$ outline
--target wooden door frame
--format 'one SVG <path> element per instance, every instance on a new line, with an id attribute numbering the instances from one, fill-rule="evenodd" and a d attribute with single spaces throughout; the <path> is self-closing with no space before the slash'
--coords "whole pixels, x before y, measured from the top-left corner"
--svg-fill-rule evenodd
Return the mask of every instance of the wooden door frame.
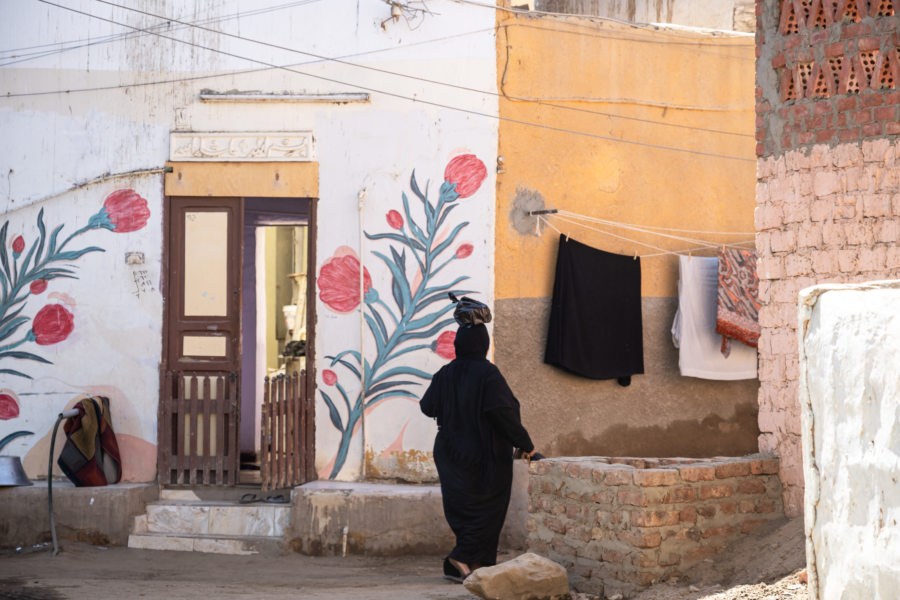
<path id="1" fill-rule="evenodd" d="M 167 163 L 164 178 L 162 270 L 160 274 L 160 288 L 163 299 L 162 350 L 159 374 L 159 395 L 157 444 L 163 443 L 163 427 L 170 427 L 164 421 L 162 395 L 165 391 L 166 369 L 171 340 L 168 334 L 171 286 L 168 277 L 172 258 L 171 243 L 171 205 L 173 197 L 187 196 L 230 197 L 276 197 L 307 198 L 309 205 L 307 252 L 307 360 L 306 395 L 310 413 L 304 438 L 305 478 L 307 482 L 317 478 L 315 467 L 316 339 L 316 261 L 318 198 L 318 162 L 245 162 L 187 161 Z M 162 484 L 163 478 L 157 465 L 157 481 Z"/>

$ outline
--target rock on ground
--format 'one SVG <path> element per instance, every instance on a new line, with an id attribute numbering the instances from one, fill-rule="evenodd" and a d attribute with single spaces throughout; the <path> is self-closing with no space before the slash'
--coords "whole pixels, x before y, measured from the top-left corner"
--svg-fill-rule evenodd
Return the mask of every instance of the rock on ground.
<path id="1" fill-rule="evenodd" d="M 548 559 L 533 553 L 528 553 L 495 566 L 477 569 L 464 582 L 466 589 L 486 600 L 559 600 L 570 598 L 567 572 L 562 566 Z"/>

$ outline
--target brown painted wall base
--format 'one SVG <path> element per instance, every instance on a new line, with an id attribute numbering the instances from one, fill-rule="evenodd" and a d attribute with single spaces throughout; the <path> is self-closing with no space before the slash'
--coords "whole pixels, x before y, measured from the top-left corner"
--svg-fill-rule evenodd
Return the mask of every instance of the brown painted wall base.
<path id="1" fill-rule="evenodd" d="M 668 456 L 705 457 L 754 453 L 758 450 L 757 398 L 758 380 L 712 381 L 680 376 L 678 369 L 678 354 L 672 343 L 670 330 L 677 303 L 676 298 L 642 298 L 645 375 L 634 376 L 630 387 L 622 387 L 614 381 L 598 381 L 579 377 L 543 363 L 550 298 L 497 300 L 494 333 L 494 359 L 522 405 L 523 421 L 540 452 L 550 456 Z"/>

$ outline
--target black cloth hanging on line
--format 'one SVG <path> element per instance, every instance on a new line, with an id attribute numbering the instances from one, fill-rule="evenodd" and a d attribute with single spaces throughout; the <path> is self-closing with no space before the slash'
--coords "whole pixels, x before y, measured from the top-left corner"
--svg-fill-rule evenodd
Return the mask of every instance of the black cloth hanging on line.
<path id="1" fill-rule="evenodd" d="M 630 385 L 630 375 L 644 373 L 643 361 L 640 259 L 601 251 L 560 235 L 545 359 L 545 363 L 559 367 L 575 374 L 594 379 L 617 379 L 622 386 Z"/>

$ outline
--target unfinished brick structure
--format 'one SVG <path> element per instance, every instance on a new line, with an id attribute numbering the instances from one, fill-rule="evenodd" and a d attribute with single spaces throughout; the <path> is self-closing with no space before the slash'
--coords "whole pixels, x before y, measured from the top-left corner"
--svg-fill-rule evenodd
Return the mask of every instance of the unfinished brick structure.
<path id="1" fill-rule="evenodd" d="M 800 289 L 819 283 L 863 281 L 900 278 L 900 140 L 900 88 L 900 17 L 895 15 L 895 0 L 757 0 L 757 207 L 756 212 L 761 334 L 759 342 L 759 450 L 779 455 L 786 515 L 800 516 L 803 505 L 800 416 L 798 390 L 797 300 Z"/>
<path id="2" fill-rule="evenodd" d="M 781 488 L 777 475 L 778 459 L 759 455 L 741 458 L 720 457 L 709 459 L 669 458 L 614 458 L 592 457 L 547 459 L 530 464 L 527 548 L 567 566 L 572 582 L 579 591 L 610 594 L 620 592 L 627 597 L 649 584 L 679 575 L 687 568 L 723 550 L 731 542 L 769 520 L 782 517 Z"/>

